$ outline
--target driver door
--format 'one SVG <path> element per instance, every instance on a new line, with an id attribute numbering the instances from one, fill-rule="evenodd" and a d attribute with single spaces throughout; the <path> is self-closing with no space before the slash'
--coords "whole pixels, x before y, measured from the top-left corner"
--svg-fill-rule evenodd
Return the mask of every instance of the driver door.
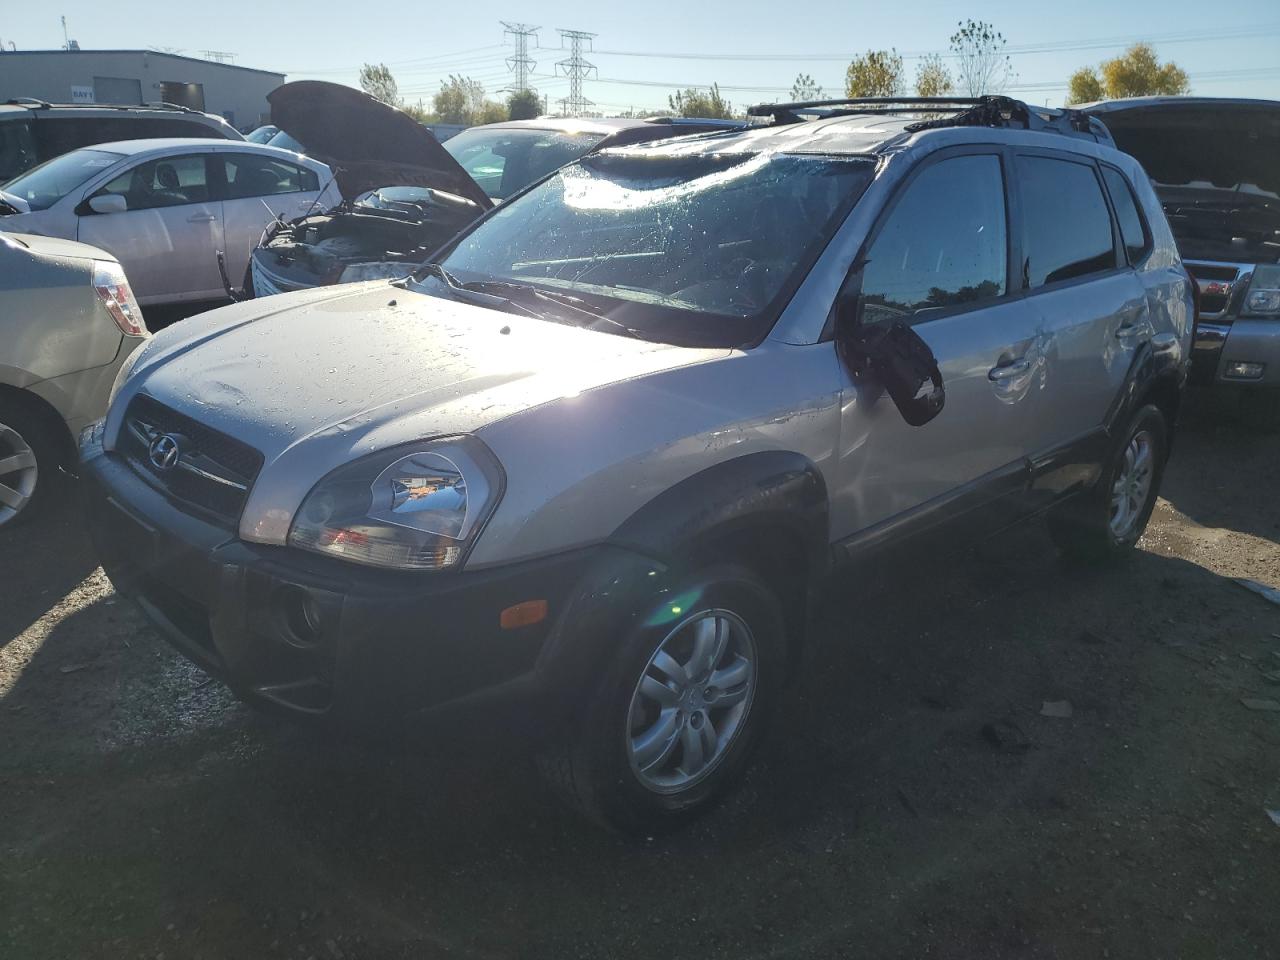
<path id="1" fill-rule="evenodd" d="M 999 148 L 973 148 L 931 156 L 901 184 L 874 231 L 862 266 L 860 306 L 861 324 L 905 322 L 928 344 L 939 364 L 946 394 L 945 406 L 935 418 L 922 426 L 909 426 L 878 383 L 856 382 L 845 366 L 837 485 L 832 504 L 833 536 L 848 543 L 894 531 L 895 538 L 909 527 L 927 528 L 967 513 L 979 528 L 1000 526 L 1020 514 L 1031 442 L 1032 414 L 1044 379 L 1036 312 L 1011 293 L 1006 158 Z"/>
<path id="2" fill-rule="evenodd" d="M 113 194 L 125 197 L 128 209 L 122 212 L 94 213 L 85 202 L 79 208 L 78 240 L 107 250 L 120 261 L 141 304 L 222 298 L 225 294 L 214 253 L 222 247 L 223 226 L 221 204 L 211 190 L 206 154 L 187 154 L 149 159 L 127 169 L 88 196 Z"/>

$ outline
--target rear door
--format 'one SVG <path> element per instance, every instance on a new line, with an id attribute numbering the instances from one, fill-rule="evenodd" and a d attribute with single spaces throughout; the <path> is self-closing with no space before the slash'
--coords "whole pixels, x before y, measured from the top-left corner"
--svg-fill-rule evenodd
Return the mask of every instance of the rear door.
<path id="1" fill-rule="evenodd" d="M 212 157 L 221 173 L 222 184 L 225 254 L 228 277 L 233 286 L 239 286 L 247 268 L 250 253 L 256 246 L 264 230 L 277 217 L 287 221 L 297 218 L 312 208 L 322 189 L 319 176 L 309 168 L 283 159 L 253 153 L 219 152 Z"/>
<path id="2" fill-rule="evenodd" d="M 927 342 L 939 362 L 946 389 L 946 406 L 935 419 L 920 427 L 909 426 L 878 386 L 859 385 L 846 375 L 840 445 L 839 487 L 833 502 L 833 531 L 838 539 L 898 525 L 898 521 L 927 526 L 964 516 L 996 529 L 1021 510 L 1033 416 L 1043 372 L 1038 343 L 1037 317 L 1011 283 L 1009 209 L 1006 193 L 1008 155 L 998 147 L 950 151 L 928 160 L 900 187 L 866 249 L 861 290 L 863 324 L 906 322 Z"/>
<path id="3" fill-rule="evenodd" d="M 1092 468 L 1104 443 L 1103 426 L 1139 344 L 1152 335 L 1145 288 L 1129 266 L 1097 164 L 1092 158 L 1068 153 L 1022 150 L 1015 153 L 1015 177 L 1021 213 L 1020 267 L 1029 302 L 1039 316 L 1047 367 L 1044 394 L 1033 425 L 1034 471 L 1039 492 L 1056 495 L 1092 479 Z"/>
<path id="4" fill-rule="evenodd" d="M 78 239 L 109 251 L 122 263 L 138 301 L 148 303 L 221 298 L 224 294 L 215 254 L 223 245 L 222 210 L 211 188 L 210 154 L 195 153 L 159 157 L 135 163 L 87 196 L 114 194 L 126 198 L 127 211 L 103 214 L 91 212 L 86 202 L 79 209 Z"/>

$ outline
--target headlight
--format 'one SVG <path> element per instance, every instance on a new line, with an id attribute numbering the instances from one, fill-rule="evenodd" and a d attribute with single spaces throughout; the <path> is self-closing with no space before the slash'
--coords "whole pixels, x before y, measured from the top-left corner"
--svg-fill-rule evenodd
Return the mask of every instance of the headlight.
<path id="1" fill-rule="evenodd" d="M 1280 316 L 1280 265 L 1259 265 L 1254 270 L 1251 282 L 1245 297 L 1243 315 L 1274 317 Z"/>
<path id="2" fill-rule="evenodd" d="M 504 480 L 500 465 L 485 445 L 474 437 L 464 436 L 394 448 L 362 459 L 335 470 L 317 484 L 300 506 L 287 539 L 290 545 L 371 566 L 403 570 L 439 570 L 459 564 L 501 497 Z"/>
<path id="3" fill-rule="evenodd" d="M 338 283 L 347 283 L 379 279 L 400 279 L 407 276 L 412 272 L 416 265 L 392 262 L 369 262 L 349 265 L 343 270 L 338 279 Z"/>

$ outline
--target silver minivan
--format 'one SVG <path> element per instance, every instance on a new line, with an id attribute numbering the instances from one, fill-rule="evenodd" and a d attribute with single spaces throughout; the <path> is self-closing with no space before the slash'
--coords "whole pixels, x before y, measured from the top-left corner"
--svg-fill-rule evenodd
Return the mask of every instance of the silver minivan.
<path id="1" fill-rule="evenodd" d="M 542 726 L 547 777 L 590 816 L 631 831 L 674 825 L 708 806 L 744 768 L 783 683 L 802 658 L 813 601 L 831 569 L 901 544 L 963 544 L 1042 514 L 1065 551 L 1100 562 L 1123 555 L 1138 541 L 1154 505 L 1181 398 L 1193 317 L 1192 289 L 1158 202 L 1140 167 L 1084 116 L 986 97 L 969 101 L 850 101 L 763 107 L 764 126 L 602 151 L 561 169 L 487 214 L 408 279 L 305 291 L 216 310 L 156 336 L 121 376 L 107 419 L 82 438 L 83 473 L 104 569 L 182 651 L 254 705 L 343 725 L 432 714 L 461 705 L 511 701 Z"/>

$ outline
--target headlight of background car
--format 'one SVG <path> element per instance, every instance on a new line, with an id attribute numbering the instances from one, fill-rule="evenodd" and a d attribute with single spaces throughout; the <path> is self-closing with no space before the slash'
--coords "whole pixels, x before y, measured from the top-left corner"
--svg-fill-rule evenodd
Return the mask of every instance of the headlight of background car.
<path id="1" fill-rule="evenodd" d="M 474 437 L 465 436 L 398 447 L 361 459 L 329 473 L 306 497 L 294 519 L 288 540 L 290 545 L 371 566 L 403 570 L 438 570 L 457 565 L 500 499 L 504 481 L 500 465 L 485 445 Z"/>
<path id="2" fill-rule="evenodd" d="M 1254 270 L 1251 282 L 1246 294 L 1243 314 L 1251 316 L 1280 317 L 1280 265 L 1259 265 Z"/>

